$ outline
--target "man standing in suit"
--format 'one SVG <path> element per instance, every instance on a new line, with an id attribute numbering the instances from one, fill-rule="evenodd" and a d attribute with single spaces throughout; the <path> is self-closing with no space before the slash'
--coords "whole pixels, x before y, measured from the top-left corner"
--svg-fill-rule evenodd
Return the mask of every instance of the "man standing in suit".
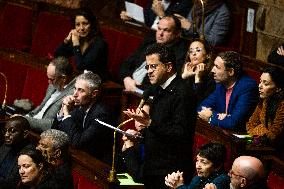
<path id="1" fill-rule="evenodd" d="M 144 138 L 145 150 L 143 173 L 143 180 L 146 189 L 161 189 L 166 188 L 164 181 L 164 177 L 173 170 L 178 170 L 183 171 L 189 179 L 193 173 L 192 160 L 192 154 L 193 136 L 195 132 L 196 112 L 195 98 L 192 90 L 188 88 L 177 73 L 175 67 L 175 55 L 168 47 L 162 44 L 153 44 L 146 49 L 146 64 L 145 68 L 147 71 L 149 79 L 154 88 L 153 93 L 153 101 L 150 107 L 150 114 L 146 113 L 143 109 L 141 110 L 142 114 L 136 113 L 130 110 L 124 111 L 128 116 L 143 124 L 145 128 L 140 131 Z"/>
<path id="2" fill-rule="evenodd" d="M 109 123 L 111 123 L 111 116 L 110 112 L 107 108 L 102 102 L 100 98 L 101 88 L 101 79 L 98 75 L 89 71 L 80 75 L 76 78 L 75 89 L 73 95 L 66 96 L 63 100 L 61 109 L 58 118 L 57 116 L 58 123 L 54 125 L 55 129 L 61 130 L 68 134 L 70 138 L 72 146 L 76 148 L 84 151 L 103 161 L 108 162 L 111 154 L 112 140 L 112 130 L 107 127 L 102 125 L 95 120 L 96 119 Z"/>
<path id="3" fill-rule="evenodd" d="M 258 100 L 258 87 L 256 81 L 247 75 L 243 73 L 241 59 L 240 54 L 232 51 L 228 51 L 219 54 L 214 62 L 214 67 L 211 69 L 214 75 L 214 79 L 217 84 L 214 92 L 205 99 L 200 105 L 198 109 L 198 114 L 201 119 L 208 122 L 213 125 L 218 127 L 240 131 L 245 131 L 245 124 L 253 112 L 257 104 Z"/>
<path id="4" fill-rule="evenodd" d="M 71 65 L 66 58 L 62 57 L 57 57 L 51 61 L 47 68 L 47 74 L 49 85 L 45 97 L 40 105 L 32 111 L 24 116 L 29 122 L 32 129 L 33 130 L 40 133 L 46 130 L 51 128 L 54 119 L 59 111 L 61 107 L 63 97 L 64 97 L 73 93 L 75 80 L 73 77 L 73 69 Z"/>

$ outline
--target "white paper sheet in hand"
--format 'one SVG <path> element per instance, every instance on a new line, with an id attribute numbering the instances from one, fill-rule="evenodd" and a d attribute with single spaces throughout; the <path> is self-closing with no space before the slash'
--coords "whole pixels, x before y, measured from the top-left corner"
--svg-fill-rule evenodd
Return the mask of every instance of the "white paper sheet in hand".
<path id="1" fill-rule="evenodd" d="M 144 23 L 144 17 L 143 8 L 140 6 L 134 3 L 132 3 L 125 1 L 126 12 L 134 19 L 140 22 Z"/>
<path id="2" fill-rule="evenodd" d="M 133 135 L 126 132 L 111 125 L 99 120 L 100 119 L 96 119 L 94 120 L 101 124 L 114 130 L 117 132 L 122 134 L 128 137 L 135 138 L 144 138 L 141 136 L 137 135 Z"/>

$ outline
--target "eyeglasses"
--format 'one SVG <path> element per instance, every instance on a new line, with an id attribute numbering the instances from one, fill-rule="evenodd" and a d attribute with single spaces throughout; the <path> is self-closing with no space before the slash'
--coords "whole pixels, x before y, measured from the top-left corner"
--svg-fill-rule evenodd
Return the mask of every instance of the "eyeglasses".
<path id="1" fill-rule="evenodd" d="M 239 177 L 244 178 L 248 180 L 250 180 L 244 176 L 234 173 L 232 169 L 231 169 L 228 174 L 230 175 L 228 176 L 232 176 L 233 175 Z"/>
<path id="2" fill-rule="evenodd" d="M 152 70 L 156 70 L 159 64 L 148 64 L 150 65 L 146 65 L 145 68 L 147 70 L 149 70 L 150 67 Z"/>
<path id="3" fill-rule="evenodd" d="M 7 134 L 6 133 L 10 135 L 11 134 L 13 134 L 17 132 L 18 130 L 14 128 L 9 128 L 7 129 L 3 128 L 2 131 L 3 134 Z"/>
<path id="4" fill-rule="evenodd" d="M 188 51 L 188 55 L 189 54 L 199 53 L 203 51 L 203 49 L 198 47 L 194 50 L 195 49 L 191 49 Z"/>

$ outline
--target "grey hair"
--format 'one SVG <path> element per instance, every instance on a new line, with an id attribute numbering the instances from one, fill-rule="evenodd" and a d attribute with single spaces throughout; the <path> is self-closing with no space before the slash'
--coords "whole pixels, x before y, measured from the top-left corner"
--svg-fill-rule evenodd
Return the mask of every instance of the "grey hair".
<path id="1" fill-rule="evenodd" d="M 88 71 L 84 71 L 84 73 L 80 75 L 76 78 L 76 81 L 81 80 L 85 80 L 88 84 L 89 88 L 91 92 L 96 89 L 99 89 L 101 86 L 102 81 L 99 75 L 92 73 L 94 72 Z"/>
<path id="2" fill-rule="evenodd" d="M 66 57 L 64 57 L 60 56 L 55 58 L 49 63 L 54 66 L 55 66 L 55 73 L 56 75 L 60 75 L 71 76 L 73 74 L 73 70 L 72 65 L 71 65 Z"/>
<path id="3" fill-rule="evenodd" d="M 58 148 L 60 149 L 67 148 L 69 146 L 70 142 L 69 136 L 64 132 L 59 130 L 53 129 L 49 129 L 41 133 L 40 137 L 43 138 L 51 138 L 53 142 L 52 143 L 52 147 L 58 149 Z"/>

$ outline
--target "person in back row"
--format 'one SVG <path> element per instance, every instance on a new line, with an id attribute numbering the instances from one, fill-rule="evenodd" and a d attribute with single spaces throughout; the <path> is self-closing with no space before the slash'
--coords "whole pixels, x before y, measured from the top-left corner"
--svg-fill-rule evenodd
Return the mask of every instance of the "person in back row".
<path id="1" fill-rule="evenodd" d="M 164 44 L 171 48 L 175 54 L 176 58 L 176 62 L 177 72 L 180 73 L 186 56 L 187 46 L 187 42 L 180 38 L 181 32 L 181 25 L 179 20 L 174 16 L 170 15 L 164 17 L 159 21 L 158 28 L 156 32 L 155 39 L 152 38 L 152 36 L 144 38 L 144 41 L 138 48 L 127 60 L 122 63 L 120 70 L 120 77 L 123 82 L 126 91 L 134 91 L 138 88 L 141 88 L 141 85 L 150 85 L 148 76 L 146 78 L 147 72 L 145 68 L 146 64 L 145 55 L 146 48 L 150 45 L 155 43 Z"/>
<path id="2" fill-rule="evenodd" d="M 46 130 L 51 128 L 54 119 L 61 108 L 62 100 L 66 95 L 72 94 L 74 86 L 75 81 L 72 67 L 69 63 L 67 58 L 62 57 L 57 57 L 50 62 L 47 68 L 47 74 L 49 86 L 48 86 L 45 97 L 40 105 L 26 115 L 24 116 L 29 122 L 32 129 L 33 130 L 39 133 Z"/>
<path id="3" fill-rule="evenodd" d="M 186 18 L 180 15 L 177 15 L 181 21 L 183 30 L 183 35 L 186 37 L 196 37 L 196 35 L 202 36 L 202 29 L 202 1 L 204 4 L 204 14 L 205 18 L 204 23 L 204 37 L 212 46 L 221 45 L 225 43 L 227 39 L 227 36 L 230 30 L 231 22 L 231 14 L 227 6 L 223 0 L 205 0 L 201 1 L 195 1 L 194 5 Z"/>
<path id="4" fill-rule="evenodd" d="M 93 72 L 97 74 L 105 80 L 108 78 L 107 57 L 108 59 L 108 46 L 102 35 L 101 31 L 100 31 L 97 19 L 93 13 L 90 9 L 84 8 L 86 9 L 80 9 L 76 12 L 74 20 L 74 29 L 71 30 L 60 46 L 56 49 L 55 53 L 55 57 L 62 56 L 69 58 L 69 57 L 74 56 L 77 70 L 81 72 L 88 70 Z"/>
<path id="5" fill-rule="evenodd" d="M 203 100 L 198 108 L 198 116 L 212 125 L 227 129 L 238 131 L 245 131 L 245 124 L 253 112 L 257 104 L 258 100 L 258 90 L 257 83 L 250 77 L 243 73 L 242 64 L 240 54 L 232 51 L 226 51 L 218 54 L 217 58 L 215 59 L 214 64 L 212 71 L 214 75 L 214 79 L 217 83 L 214 92 L 208 96 L 205 100 Z"/>
<path id="6" fill-rule="evenodd" d="M 190 10 L 192 6 L 192 5 L 191 1 L 185 0 L 148 0 L 146 8 L 144 10 L 144 18 L 145 24 L 147 27 L 151 27 L 153 29 L 157 30 L 157 26 L 160 19 L 166 15 L 177 13 L 183 16 L 186 16 Z M 120 16 L 122 20 L 127 21 L 132 19 L 128 14 L 126 11 L 122 11 L 120 15 Z"/>

